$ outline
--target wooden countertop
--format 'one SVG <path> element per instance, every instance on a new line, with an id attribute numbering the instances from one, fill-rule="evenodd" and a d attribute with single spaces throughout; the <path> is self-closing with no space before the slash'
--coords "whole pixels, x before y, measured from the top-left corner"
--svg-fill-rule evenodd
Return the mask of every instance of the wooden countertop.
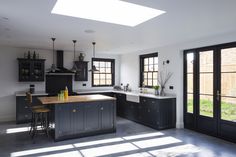
<path id="1" fill-rule="evenodd" d="M 112 100 L 116 100 L 116 98 L 108 96 L 97 94 L 93 94 L 95 95 L 87 95 L 73 96 L 69 96 L 67 100 L 66 99 L 64 100 L 59 100 L 57 96 L 49 97 L 40 97 L 38 98 L 43 105 L 56 104 L 74 103 L 79 102 L 86 102 L 103 101 Z"/>

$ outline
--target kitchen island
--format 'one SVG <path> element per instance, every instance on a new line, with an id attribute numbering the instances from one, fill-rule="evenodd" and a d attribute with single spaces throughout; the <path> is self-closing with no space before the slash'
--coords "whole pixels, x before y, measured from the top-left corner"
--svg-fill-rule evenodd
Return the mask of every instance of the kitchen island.
<path id="1" fill-rule="evenodd" d="M 115 132 L 116 130 L 116 98 L 102 95 L 98 94 L 92 95 L 70 96 L 67 100 L 59 100 L 58 97 L 40 97 L 38 98 L 41 103 L 51 109 L 49 117 L 50 125 L 50 132 L 56 142 L 57 141 L 68 139 L 87 136 Z"/>

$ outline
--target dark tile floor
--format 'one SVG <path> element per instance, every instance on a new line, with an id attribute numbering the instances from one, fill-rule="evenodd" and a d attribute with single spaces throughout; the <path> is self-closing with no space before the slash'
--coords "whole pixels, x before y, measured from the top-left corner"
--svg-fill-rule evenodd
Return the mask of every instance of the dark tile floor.
<path id="1" fill-rule="evenodd" d="M 56 157 L 72 157 L 76 156 L 81 157 L 99 156 L 106 157 L 116 156 L 129 157 L 151 157 L 155 156 L 160 157 L 230 157 L 236 157 L 236 144 L 231 143 L 226 141 L 184 129 L 172 129 L 160 131 L 155 130 L 122 118 L 118 118 L 117 123 L 117 132 L 112 134 L 108 134 L 89 137 L 70 140 L 55 142 L 43 135 L 40 135 L 35 138 L 36 143 L 33 143 L 27 132 L 27 125 L 17 125 L 13 123 L 0 123 L 0 157 L 10 156 L 14 157 L 31 156 Z"/>

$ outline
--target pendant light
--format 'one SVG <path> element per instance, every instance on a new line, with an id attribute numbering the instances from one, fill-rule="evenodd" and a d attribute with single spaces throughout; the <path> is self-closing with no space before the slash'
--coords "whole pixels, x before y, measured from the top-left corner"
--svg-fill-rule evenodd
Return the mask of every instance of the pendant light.
<path id="1" fill-rule="evenodd" d="M 56 70 L 60 70 L 56 67 L 55 62 L 55 56 L 54 43 L 56 39 L 57 38 L 51 38 L 51 39 L 53 42 L 53 62 L 50 69 L 47 70 L 50 72 L 56 72 Z"/>
<path id="2" fill-rule="evenodd" d="M 91 72 L 98 72 L 99 71 L 94 64 L 93 66 L 92 64 L 92 69 L 88 70 Z M 92 41 L 93 47 L 93 57 L 91 58 L 95 58 L 95 44 L 97 43 L 93 42 Z"/>
<path id="3" fill-rule="evenodd" d="M 76 40 L 72 40 L 74 44 L 74 57 L 73 66 L 71 70 L 71 71 L 75 73 L 78 72 L 78 67 L 76 66 L 75 59 L 76 61 L 75 56 L 75 46 Z"/>

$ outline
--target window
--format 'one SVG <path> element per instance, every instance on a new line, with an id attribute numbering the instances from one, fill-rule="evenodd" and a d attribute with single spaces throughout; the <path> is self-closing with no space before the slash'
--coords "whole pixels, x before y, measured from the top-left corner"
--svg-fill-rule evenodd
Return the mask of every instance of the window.
<path id="1" fill-rule="evenodd" d="M 92 86 L 95 87 L 113 86 L 114 84 L 115 78 L 114 80 L 115 66 L 115 60 L 113 59 L 108 59 L 96 58 L 92 58 L 92 65 L 93 65 L 100 71 L 92 72 Z"/>
<path id="2" fill-rule="evenodd" d="M 152 87 L 156 85 L 158 85 L 158 53 L 151 53 L 153 54 L 140 55 L 140 86 L 146 85 L 144 86 L 148 87 Z"/>

